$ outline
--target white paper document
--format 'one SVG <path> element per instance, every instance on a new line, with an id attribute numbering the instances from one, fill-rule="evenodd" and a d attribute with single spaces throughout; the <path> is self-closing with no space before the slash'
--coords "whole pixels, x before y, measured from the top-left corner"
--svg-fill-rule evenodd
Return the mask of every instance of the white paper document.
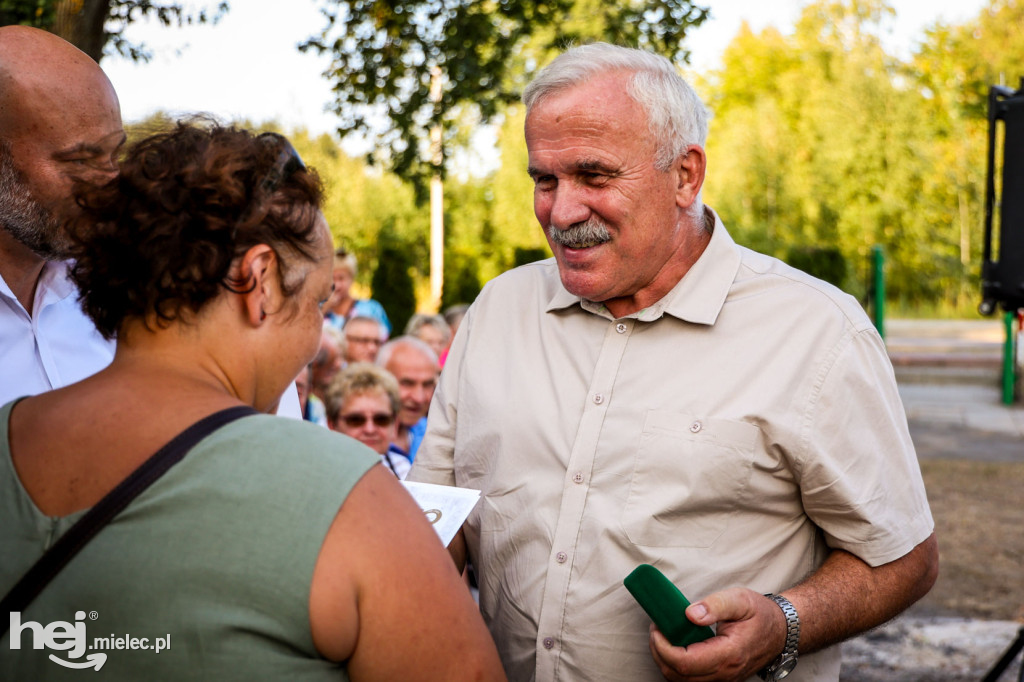
<path id="1" fill-rule="evenodd" d="M 449 545 L 480 498 L 480 490 L 407 481 L 402 481 L 403 484 L 426 515 L 427 519 L 433 526 L 445 548 Z"/>

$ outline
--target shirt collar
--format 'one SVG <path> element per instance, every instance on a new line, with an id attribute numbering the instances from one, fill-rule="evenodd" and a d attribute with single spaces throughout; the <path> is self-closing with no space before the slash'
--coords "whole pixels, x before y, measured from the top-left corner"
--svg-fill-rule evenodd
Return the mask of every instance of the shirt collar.
<path id="1" fill-rule="evenodd" d="M 667 314 L 682 320 L 698 324 L 713 325 L 723 305 L 737 273 L 741 258 L 739 248 L 732 239 L 718 215 L 712 208 L 706 206 L 706 211 L 713 220 L 711 239 L 702 254 L 680 281 L 661 299 L 654 304 L 625 317 L 646 321 L 653 321 Z M 556 285 L 545 308 L 546 312 L 565 309 L 577 304 L 588 312 L 612 319 L 612 315 L 603 304 L 585 300 L 568 292 L 556 277 Z"/>
<path id="2" fill-rule="evenodd" d="M 47 304 L 65 299 L 70 295 L 77 293 L 76 287 L 70 279 L 68 272 L 71 265 L 70 261 L 64 262 L 47 261 L 43 266 L 37 281 L 33 309 L 38 309 Z M 0 276 L 0 294 L 16 301 L 12 291 L 6 281 Z"/>
<path id="3" fill-rule="evenodd" d="M 77 290 L 69 275 L 71 261 L 63 262 L 47 262 L 42 270 L 37 287 L 37 301 L 46 303 L 51 301 L 62 300 L 73 294 L 77 294 Z M 41 292 L 46 299 L 40 297 Z"/>

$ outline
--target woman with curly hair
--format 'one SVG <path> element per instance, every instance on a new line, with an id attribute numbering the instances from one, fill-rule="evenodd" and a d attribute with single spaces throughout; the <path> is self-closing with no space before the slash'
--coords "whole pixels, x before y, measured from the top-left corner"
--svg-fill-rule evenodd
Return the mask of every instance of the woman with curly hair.
<path id="1" fill-rule="evenodd" d="M 416 680 L 504 679 L 497 654 L 475 605 L 430 525 L 376 453 L 343 436 L 301 421 L 268 416 L 287 386 L 316 353 L 332 281 L 333 245 L 320 209 L 322 186 L 283 137 L 206 124 L 186 123 L 132 146 L 115 181 L 79 193 L 85 217 L 68 229 L 76 245 L 73 277 L 80 289 L 83 307 L 103 334 L 118 341 L 111 366 L 78 384 L 9 403 L 0 411 L 0 593 L 8 593 L 12 626 L 0 642 L 0 679 L 44 680 L 79 674 L 65 664 L 99 661 L 111 679 L 289 679 Z M 129 483 L 191 433 L 190 427 L 207 433 L 86 541 L 32 593 L 25 586 L 37 560 L 77 532 L 76 522 L 108 504 Z M 124 636 L 143 645 L 94 654 L 94 640 Z M 50 637 L 46 624 L 61 622 L 67 637 Z M 155 656 L 151 645 L 160 637 L 165 649 Z M 46 639 L 51 649 L 32 647 Z"/>

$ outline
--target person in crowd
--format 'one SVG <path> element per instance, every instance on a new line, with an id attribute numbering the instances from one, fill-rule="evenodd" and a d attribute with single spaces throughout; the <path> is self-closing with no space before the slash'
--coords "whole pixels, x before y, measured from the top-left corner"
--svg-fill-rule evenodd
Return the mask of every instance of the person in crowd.
<path id="1" fill-rule="evenodd" d="M 445 364 L 451 343 L 465 314 L 469 308 L 469 304 L 455 304 L 443 311 L 443 315 L 450 328 L 450 335 L 448 343 L 439 357 L 439 362 L 442 368 Z"/>
<path id="2" fill-rule="evenodd" d="M 67 276 L 69 241 L 61 225 L 78 211 L 72 196 L 73 182 L 107 182 L 117 171 L 117 156 L 125 139 L 117 96 L 105 74 L 92 59 L 66 41 L 42 30 L 21 26 L 0 26 L 0 404 L 24 395 L 33 395 L 80 380 L 110 364 L 115 345 L 101 336 L 78 305 L 77 292 Z"/>
<path id="3" fill-rule="evenodd" d="M 345 343 L 344 358 L 346 364 L 373 362 L 384 342 L 386 332 L 380 323 L 373 318 L 357 316 L 347 322 L 343 331 Z"/>
<path id="4" fill-rule="evenodd" d="M 303 412 L 303 418 L 308 421 L 311 420 L 305 415 L 309 404 L 308 400 L 310 396 L 312 367 L 312 362 L 302 367 L 295 381 L 296 389 L 297 389 L 300 408 Z"/>
<path id="5" fill-rule="evenodd" d="M 295 381 L 296 388 L 298 393 L 300 408 L 303 420 L 311 422 L 326 428 L 328 426 L 325 409 L 322 401 L 312 393 L 312 381 L 314 361 L 303 367 Z"/>
<path id="6" fill-rule="evenodd" d="M 79 213 L 71 191 L 74 184 L 101 184 L 117 173 L 117 156 L 125 139 L 117 96 L 105 74 L 94 61 L 71 44 L 47 32 L 24 26 L 0 26 L 0 404 L 24 395 L 33 395 L 83 379 L 109 364 L 116 344 L 100 335 L 78 305 L 78 293 L 67 276 L 69 240 L 63 225 Z M 288 417 L 300 418 L 296 389 L 290 386 L 273 410 Z"/>
<path id="7" fill-rule="evenodd" d="M 399 385 L 400 407 L 398 414 L 398 431 L 395 444 L 413 462 L 426 430 L 427 424 L 427 414 L 440 371 L 437 356 L 429 346 L 415 337 L 401 336 L 384 345 L 377 357 L 376 364 L 382 366 L 395 377 Z"/>
<path id="8" fill-rule="evenodd" d="M 382 328 L 382 342 L 387 339 L 393 328 L 382 305 L 374 299 L 357 299 L 352 296 L 351 289 L 357 275 L 357 259 L 343 247 L 335 251 L 333 273 L 334 291 L 330 300 L 325 308 L 325 317 L 336 329 L 341 330 L 353 319 L 359 317 L 366 317 L 376 320 Z"/>
<path id="9" fill-rule="evenodd" d="M 839 642 L 894 617 L 930 589 L 937 575 L 937 551 L 932 518 L 885 346 L 856 300 L 828 284 L 734 243 L 719 216 L 702 202 L 707 116 L 703 104 L 669 60 L 640 50 L 597 43 L 569 49 L 541 71 L 524 92 L 526 141 L 535 212 L 555 257 L 509 271 L 488 283 L 463 320 L 431 406 L 426 437 L 408 479 L 480 489 L 483 497 L 450 549 L 460 568 L 467 550 L 480 582 L 480 604 L 510 678 L 545 680 L 743 680 L 758 674 L 768 680 L 837 680 L 840 666 Z M 654 564 L 693 601 L 685 616 L 696 625 L 718 625 L 713 638 L 684 647 L 673 647 L 624 588 L 623 579 L 640 564 Z"/>
<path id="10" fill-rule="evenodd" d="M 383 464 L 400 479 L 404 479 L 411 468 L 411 460 L 392 444 L 397 436 L 397 415 L 400 404 L 398 383 L 391 374 L 382 368 L 368 363 L 357 363 L 348 366 L 336 376 L 327 393 L 326 409 L 330 428 L 358 440 L 380 454 Z"/>
<path id="11" fill-rule="evenodd" d="M 469 304 L 456 304 L 449 307 L 443 311 L 443 315 L 450 328 L 452 337 L 455 335 L 462 320 L 469 308 Z"/>
<path id="12" fill-rule="evenodd" d="M 312 395 L 320 401 L 322 405 L 325 398 L 328 386 L 340 370 L 345 366 L 344 355 L 345 339 L 339 332 L 325 322 L 322 329 L 319 348 L 312 363 L 311 390 Z"/>
<path id="13" fill-rule="evenodd" d="M 440 357 L 450 342 L 452 331 L 442 315 L 434 315 L 418 313 L 411 317 L 405 328 L 405 335 L 416 337 L 425 343 Z"/>
<path id="14" fill-rule="evenodd" d="M 107 367 L 78 383 L 7 403 L 0 410 L 0 590 L 8 591 L 56 539 L 158 450 L 188 430 L 235 412 L 246 413 L 207 435 L 110 521 L 47 583 L 0 641 L 0 680 L 47 680 L 66 672 L 46 649 L 28 645 L 37 623 L 76 622 L 76 608 L 96 611 L 103 627 L 84 620 L 75 625 L 92 633 L 171 638 L 166 651 L 114 650 L 104 653 L 104 675 L 113 679 L 295 679 L 308 680 L 503 679 L 499 660 L 474 603 L 422 513 L 376 454 L 350 439 L 301 421 L 263 415 L 316 353 L 332 282 L 332 244 L 321 211 L 321 183 L 284 138 L 194 121 L 134 144 L 123 158 L 119 176 L 99 188 L 81 188 L 82 216 L 68 227 L 73 281 L 80 291 L 83 308 L 103 337 L 118 339 L 114 359 Z M 80 664 L 85 650 L 55 652 Z"/>

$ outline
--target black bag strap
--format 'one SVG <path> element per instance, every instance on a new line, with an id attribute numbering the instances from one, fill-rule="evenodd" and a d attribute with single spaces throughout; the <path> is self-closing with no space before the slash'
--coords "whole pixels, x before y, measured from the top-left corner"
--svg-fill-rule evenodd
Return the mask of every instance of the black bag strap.
<path id="1" fill-rule="evenodd" d="M 9 630 L 10 613 L 23 611 L 45 587 L 97 533 L 138 496 L 185 456 L 195 444 L 214 431 L 235 419 L 259 413 L 249 406 L 235 406 L 214 413 L 194 423 L 176 436 L 142 464 L 95 505 L 53 544 L 0 601 L 0 613 L 9 613 L 0 626 L 0 638 Z"/>

